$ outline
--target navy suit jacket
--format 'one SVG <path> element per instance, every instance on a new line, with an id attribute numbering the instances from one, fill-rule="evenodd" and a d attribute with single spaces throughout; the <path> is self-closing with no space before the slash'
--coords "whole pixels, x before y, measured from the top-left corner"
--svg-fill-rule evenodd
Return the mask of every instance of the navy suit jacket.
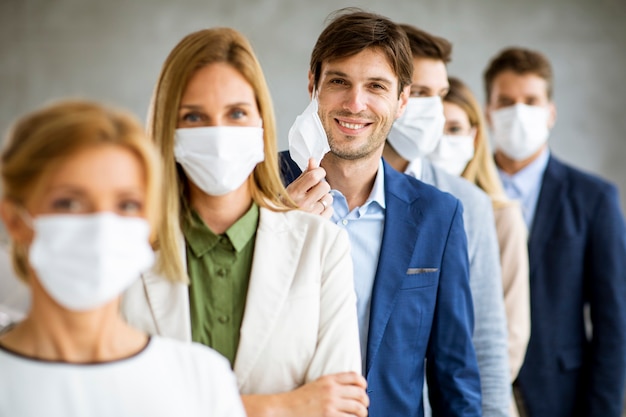
<path id="1" fill-rule="evenodd" d="M 370 398 L 369 417 L 410 417 L 423 415 L 422 393 L 425 365 L 427 373 L 433 416 L 481 416 L 480 380 L 472 341 L 473 309 L 468 277 L 469 272 L 466 237 L 463 226 L 461 203 L 455 198 L 415 179 L 400 173 L 384 162 L 386 211 L 382 244 L 373 289 L 365 374 Z M 286 152 L 282 152 L 280 160 L 284 183 L 291 183 L 301 172 Z"/>
<path id="2" fill-rule="evenodd" d="M 626 373 L 626 229 L 621 212 L 616 188 L 605 181 L 570 167 L 550 157 L 544 176 L 529 240 L 531 307 L 531 335 L 524 364 L 518 376 L 518 383 L 530 417 L 567 417 L 578 416 L 621 417 Z M 586 335 L 583 310 L 588 305 L 593 327 L 591 339 Z"/>

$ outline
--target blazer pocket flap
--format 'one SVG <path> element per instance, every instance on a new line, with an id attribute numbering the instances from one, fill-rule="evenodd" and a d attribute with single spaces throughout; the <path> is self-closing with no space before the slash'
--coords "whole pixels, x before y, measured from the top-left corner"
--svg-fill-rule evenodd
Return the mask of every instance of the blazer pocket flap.
<path id="1" fill-rule="evenodd" d="M 425 287 L 433 286 L 437 283 L 439 274 L 439 268 L 407 268 L 406 275 L 403 281 L 401 289 L 407 289 Z"/>
<path id="2" fill-rule="evenodd" d="M 582 349 L 578 348 L 570 348 L 572 349 L 567 349 L 561 352 L 558 359 L 560 368 L 564 371 L 568 371 L 573 370 L 578 368 L 582 366 L 583 358 Z"/>
<path id="3" fill-rule="evenodd" d="M 406 272 L 407 275 L 413 275 L 427 273 L 437 272 L 439 268 L 408 268 Z"/>

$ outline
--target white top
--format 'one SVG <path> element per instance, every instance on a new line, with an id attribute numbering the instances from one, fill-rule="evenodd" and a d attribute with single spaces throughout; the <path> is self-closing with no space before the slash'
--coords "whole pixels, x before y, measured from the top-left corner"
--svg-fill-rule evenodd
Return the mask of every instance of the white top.
<path id="1" fill-rule="evenodd" d="M 129 358 L 97 364 L 74 364 L 63 362 L 37 360 L 0 348 L 0 416 L 38 417 L 42 416 L 55 417 L 113 416 L 117 417 L 226 416 L 245 416 L 233 374 L 227 361 L 217 353 L 199 344 L 190 344 L 162 338 L 152 337 L 146 347 L 139 353 Z"/>

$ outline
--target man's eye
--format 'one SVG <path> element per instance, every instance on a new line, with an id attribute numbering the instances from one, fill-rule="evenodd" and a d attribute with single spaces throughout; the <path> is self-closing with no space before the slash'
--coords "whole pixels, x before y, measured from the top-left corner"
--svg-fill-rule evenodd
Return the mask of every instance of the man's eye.
<path id="1" fill-rule="evenodd" d="M 345 84 L 345 81 L 341 79 L 331 79 L 330 82 L 332 84 L 336 84 L 340 85 Z"/>

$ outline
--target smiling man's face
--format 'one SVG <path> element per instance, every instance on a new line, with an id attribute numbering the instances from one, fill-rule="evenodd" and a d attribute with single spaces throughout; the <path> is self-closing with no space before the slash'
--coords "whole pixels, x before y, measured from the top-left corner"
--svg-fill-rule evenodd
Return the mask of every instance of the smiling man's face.
<path id="1" fill-rule="evenodd" d="M 388 133 L 395 119 L 403 113 L 408 95 L 408 87 L 398 98 L 398 79 L 383 52 L 375 48 L 369 48 L 355 55 L 322 63 L 318 87 L 319 115 L 327 134 L 331 151 L 334 155 L 342 159 L 351 160 L 373 157 L 379 158 Z"/>

